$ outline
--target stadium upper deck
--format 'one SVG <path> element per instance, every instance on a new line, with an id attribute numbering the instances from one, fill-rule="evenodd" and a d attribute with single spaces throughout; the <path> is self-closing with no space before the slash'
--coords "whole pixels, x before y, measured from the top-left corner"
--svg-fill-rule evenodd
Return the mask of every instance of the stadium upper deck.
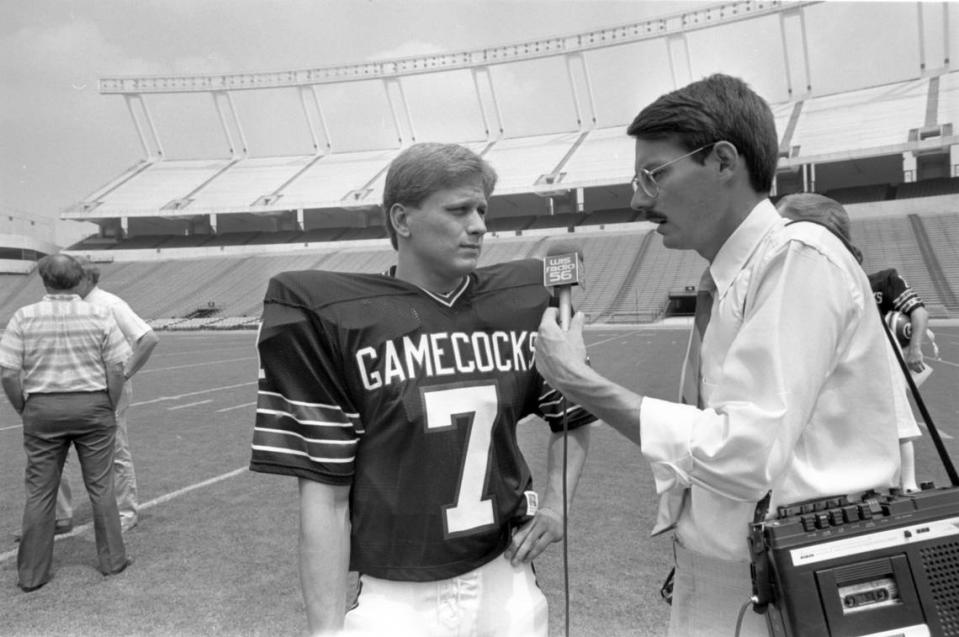
<path id="1" fill-rule="evenodd" d="M 145 236 L 212 236 L 234 233 L 304 232 L 349 227 L 361 230 L 380 225 L 377 209 L 387 164 L 401 148 L 415 141 L 437 140 L 462 142 L 482 153 L 501 174 L 490 218 L 593 213 L 628 209 L 633 142 L 623 133 L 637 106 L 696 77 L 719 71 L 742 75 L 768 98 L 774 109 L 782 143 L 778 194 L 800 190 L 862 189 L 959 176 L 959 139 L 952 127 L 959 119 L 959 73 L 950 69 L 949 5 L 886 5 L 882 14 L 910 34 L 899 49 L 881 42 L 844 53 L 842 63 L 859 74 L 837 91 L 828 69 L 837 64 L 835 49 L 822 42 L 860 28 L 869 4 L 740 1 L 587 33 L 471 51 L 312 69 L 221 75 L 101 79 L 101 92 L 126 99 L 146 156 L 62 214 L 62 218 L 99 224 L 99 248 Z M 160 95 L 181 97 L 185 94 L 210 94 L 227 152 L 220 157 L 174 158 L 159 134 L 151 100 Z M 311 150 L 255 152 L 241 123 L 267 129 L 280 123 L 239 117 L 252 94 L 288 100 L 300 113 L 283 121 Z M 868 68 L 892 67 L 891 74 L 875 74 Z"/>

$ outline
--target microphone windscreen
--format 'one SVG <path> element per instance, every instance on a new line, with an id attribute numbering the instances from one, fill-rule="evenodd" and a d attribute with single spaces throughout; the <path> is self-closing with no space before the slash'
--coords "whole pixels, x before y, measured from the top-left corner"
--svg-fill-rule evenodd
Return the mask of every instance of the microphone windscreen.
<path id="1" fill-rule="evenodd" d="M 582 256 L 581 250 L 574 244 L 559 242 L 551 245 L 543 261 L 544 267 L 544 286 L 551 287 L 569 286 L 582 284 L 584 276 Z"/>

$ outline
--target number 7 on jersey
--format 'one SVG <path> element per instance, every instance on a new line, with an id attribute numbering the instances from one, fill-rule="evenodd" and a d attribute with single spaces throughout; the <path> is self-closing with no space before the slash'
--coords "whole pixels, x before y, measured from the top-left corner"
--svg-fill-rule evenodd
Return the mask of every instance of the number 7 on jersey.
<path id="1" fill-rule="evenodd" d="M 456 534 L 491 525 L 495 522 L 492 503 L 489 498 L 483 499 L 483 490 L 488 470 L 492 432 L 498 413 L 498 399 L 495 384 L 438 390 L 425 390 L 423 394 L 428 432 L 432 433 L 460 426 L 465 422 L 469 430 L 465 452 L 460 470 L 460 475 L 455 504 L 444 509 L 448 534 Z"/>

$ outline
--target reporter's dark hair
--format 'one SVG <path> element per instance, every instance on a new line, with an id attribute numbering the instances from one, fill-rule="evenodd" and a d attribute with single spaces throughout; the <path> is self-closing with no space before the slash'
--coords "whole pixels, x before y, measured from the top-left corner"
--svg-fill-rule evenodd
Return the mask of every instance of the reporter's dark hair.
<path id="1" fill-rule="evenodd" d="M 778 159 L 779 145 L 774 116 L 768 104 L 742 80 L 728 75 L 716 74 L 661 96 L 638 114 L 626 130 L 628 134 L 639 139 L 660 140 L 674 139 L 688 151 L 720 141 L 727 141 L 733 144 L 744 159 L 749 172 L 751 185 L 757 193 L 767 193 L 771 191 Z M 693 157 L 702 164 L 706 153 Z"/>

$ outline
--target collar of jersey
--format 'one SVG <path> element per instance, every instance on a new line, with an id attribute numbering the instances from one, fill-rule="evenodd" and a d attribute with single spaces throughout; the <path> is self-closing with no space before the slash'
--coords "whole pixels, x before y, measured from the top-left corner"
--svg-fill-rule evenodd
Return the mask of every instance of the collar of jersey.
<path id="1" fill-rule="evenodd" d="M 419 289 L 437 302 L 447 307 L 452 308 L 469 286 L 471 277 L 464 276 L 461 283 L 449 293 L 445 295 L 435 293 L 414 284 L 410 284 Z M 389 269 L 383 274 L 395 279 L 395 274 L 396 266 L 394 265 L 387 268 Z"/>

